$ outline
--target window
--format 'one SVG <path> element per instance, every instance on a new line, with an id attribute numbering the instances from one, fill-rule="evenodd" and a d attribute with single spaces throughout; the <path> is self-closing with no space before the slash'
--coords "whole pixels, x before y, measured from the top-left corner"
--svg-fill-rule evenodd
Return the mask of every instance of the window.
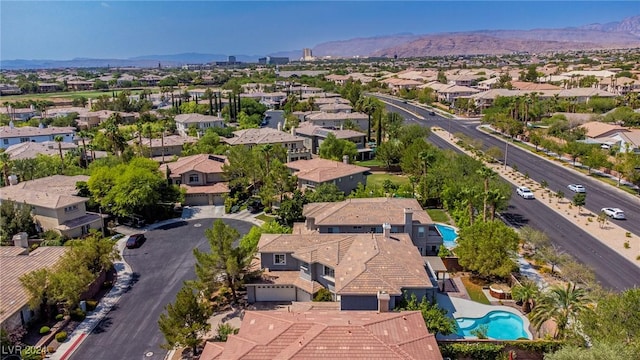
<path id="1" fill-rule="evenodd" d="M 353 180 L 353 175 L 350 175 L 349 178 L 349 180 Z"/>
<path id="2" fill-rule="evenodd" d="M 78 208 L 78 206 L 76 205 L 71 205 L 73 206 L 68 206 L 64 208 L 65 213 L 77 210 Z"/>
<path id="3" fill-rule="evenodd" d="M 418 227 L 418 237 L 422 238 L 425 237 L 425 228 L 421 226 L 422 227 Z"/>
<path id="4" fill-rule="evenodd" d="M 3 144 L 9 144 L 9 139 L 3 139 Z"/>
<path id="5" fill-rule="evenodd" d="M 308 272 L 309 268 L 309 267 L 308 263 L 304 262 L 301 262 L 300 265 L 300 270 L 306 272 Z"/>
<path id="6" fill-rule="evenodd" d="M 285 254 L 274 254 L 274 265 L 286 265 L 286 258 Z"/>
<path id="7" fill-rule="evenodd" d="M 197 174 L 192 174 L 190 175 L 189 176 L 189 183 L 198 182 L 199 182 L 199 175 Z"/>
<path id="8" fill-rule="evenodd" d="M 323 266 L 323 275 L 327 277 L 335 278 L 335 271 L 333 268 L 325 266 Z"/>
<path id="9" fill-rule="evenodd" d="M 29 142 L 31 140 L 27 137 L 21 137 L 20 140 L 21 143 L 25 142 Z"/>
<path id="10" fill-rule="evenodd" d="M 360 226 L 353 226 L 353 230 L 360 230 L 363 228 Z"/>

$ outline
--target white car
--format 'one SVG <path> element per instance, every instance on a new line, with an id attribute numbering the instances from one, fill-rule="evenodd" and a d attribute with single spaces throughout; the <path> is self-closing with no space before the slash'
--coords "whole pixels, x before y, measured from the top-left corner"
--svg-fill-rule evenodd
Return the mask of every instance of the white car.
<path id="1" fill-rule="evenodd" d="M 579 184 L 571 184 L 569 185 L 568 186 L 569 190 L 570 190 L 576 193 L 586 193 L 586 189 L 583 185 Z"/>
<path id="2" fill-rule="evenodd" d="M 519 187 L 518 187 L 516 191 L 517 194 L 525 199 L 535 199 L 534 193 L 528 188 L 523 186 Z"/>
<path id="3" fill-rule="evenodd" d="M 602 208 L 601 211 L 605 213 L 608 216 L 614 219 L 625 219 L 625 216 L 624 211 L 618 208 Z"/>

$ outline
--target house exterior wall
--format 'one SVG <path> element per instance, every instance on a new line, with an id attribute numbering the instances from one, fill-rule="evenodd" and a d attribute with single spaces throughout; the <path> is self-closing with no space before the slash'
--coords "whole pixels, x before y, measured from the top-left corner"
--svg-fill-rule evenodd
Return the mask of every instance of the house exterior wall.
<path id="1" fill-rule="evenodd" d="M 367 176 L 363 173 L 360 174 L 350 175 L 333 180 L 320 183 L 305 179 L 298 178 L 298 186 L 301 188 L 314 188 L 324 183 L 332 183 L 336 185 L 339 190 L 343 192 L 347 195 L 357 188 L 359 183 L 366 184 Z"/>
<path id="2" fill-rule="evenodd" d="M 196 185 L 205 185 L 206 177 L 206 175 L 201 172 L 195 171 L 190 171 L 183 174 L 182 175 L 182 180 L 181 178 L 182 184 L 183 184 L 195 186 Z"/>
<path id="3" fill-rule="evenodd" d="M 51 135 L 29 136 L 19 137 L 9 136 L 3 137 L 0 141 L 0 148 L 5 149 L 12 145 L 19 144 L 25 142 L 30 142 L 41 143 L 47 141 L 55 141 L 55 137 L 59 135 L 63 136 L 63 142 L 68 143 L 73 143 L 74 132 L 70 132 L 68 133 L 63 133 Z"/>
<path id="4" fill-rule="evenodd" d="M 62 235 L 70 238 L 74 238 L 81 237 L 88 234 L 90 232 L 82 229 L 88 225 L 90 229 L 94 229 L 98 230 L 102 228 L 102 223 L 101 219 L 98 219 L 90 223 L 67 230 L 61 231 L 60 232 Z"/>
<path id="5" fill-rule="evenodd" d="M 314 275 L 313 279 L 329 290 L 333 293 L 335 293 L 335 279 L 324 275 L 323 269 L 325 265 L 318 263 L 312 264 L 313 270 L 312 269 Z"/>
<path id="6" fill-rule="evenodd" d="M 164 154 L 166 156 L 181 155 L 183 149 L 183 145 L 178 145 L 166 146 L 165 144 L 164 148 L 164 152 L 162 147 L 153 147 L 151 151 L 151 155 L 154 157 L 161 156 Z"/>
<path id="7" fill-rule="evenodd" d="M 282 270 L 299 270 L 298 260 L 292 257 L 291 253 L 286 253 L 261 253 L 260 256 L 261 260 L 262 268 L 267 268 L 273 271 Z M 285 254 L 285 265 L 278 265 L 274 264 L 274 254 Z"/>

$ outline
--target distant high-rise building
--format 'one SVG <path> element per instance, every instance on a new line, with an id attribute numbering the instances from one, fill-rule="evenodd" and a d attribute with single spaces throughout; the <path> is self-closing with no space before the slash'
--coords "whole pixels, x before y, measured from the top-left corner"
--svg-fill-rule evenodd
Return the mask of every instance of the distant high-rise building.
<path id="1" fill-rule="evenodd" d="M 312 50 L 309 48 L 304 48 L 303 51 L 302 61 L 309 61 L 314 60 L 313 53 L 312 55 Z"/>
<path id="2" fill-rule="evenodd" d="M 288 57 L 274 57 L 266 56 L 268 57 L 259 58 L 258 63 L 261 64 L 288 64 L 290 60 L 289 59 Z"/>
<path id="3" fill-rule="evenodd" d="M 228 59 L 228 63 L 231 64 L 235 64 L 236 62 L 236 57 L 234 56 L 229 56 Z"/>

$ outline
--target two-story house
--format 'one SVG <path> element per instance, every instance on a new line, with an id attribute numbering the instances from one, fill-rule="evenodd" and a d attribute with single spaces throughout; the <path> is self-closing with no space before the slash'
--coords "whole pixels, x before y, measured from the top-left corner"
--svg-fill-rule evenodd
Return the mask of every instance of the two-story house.
<path id="1" fill-rule="evenodd" d="M 215 116 L 205 115 L 194 113 L 188 114 L 180 114 L 175 117 L 176 128 L 180 135 L 187 136 L 190 128 L 195 127 L 199 134 L 203 134 L 207 129 L 212 128 L 219 127 L 221 128 L 225 126 L 223 117 Z"/>
<path id="2" fill-rule="evenodd" d="M 141 139 L 137 138 L 128 141 L 128 145 L 140 145 L 151 153 L 151 157 L 165 157 L 180 156 L 186 144 L 192 144 L 197 142 L 196 138 L 188 136 L 171 135 L 158 138 L 153 138 L 151 139 L 143 137 Z M 137 143 L 141 141 L 141 145 Z"/>
<path id="3" fill-rule="evenodd" d="M 366 134 L 358 131 L 345 129 L 334 129 L 317 126 L 309 122 L 303 122 L 294 130 L 296 135 L 301 136 L 305 138 L 304 143 L 305 147 L 311 150 L 313 154 L 319 154 L 319 147 L 329 134 L 333 134 L 338 139 L 347 140 L 352 142 L 355 144 L 358 151 L 358 159 L 365 160 L 371 158 L 372 153 L 372 149 L 366 147 Z"/>
<path id="4" fill-rule="evenodd" d="M 161 165 L 160 171 L 168 171 L 171 182 L 186 189 L 185 201 L 185 205 L 224 205 L 224 200 L 229 191 L 228 187 L 224 180 L 222 168 L 226 161 L 226 157 L 219 155 L 201 154 L 179 158 L 176 162 Z"/>
<path id="5" fill-rule="evenodd" d="M 55 141 L 56 136 L 61 136 L 63 142 L 69 143 L 73 143 L 75 131 L 75 128 L 71 127 L 33 127 L 29 126 L 17 127 L 13 126 L 13 122 L 8 126 L 0 126 L 0 148 L 5 149 L 12 145 L 28 142 L 34 142 L 39 143 L 49 141 Z"/>
<path id="6" fill-rule="evenodd" d="M 73 238 L 88 234 L 91 229 L 101 230 L 103 224 L 102 217 L 98 214 L 86 211 L 86 204 L 89 200 L 88 198 L 77 196 L 76 183 L 80 181 L 88 181 L 89 177 L 84 175 L 71 176 L 55 175 L 49 177 L 17 183 L 1 189 L 0 196 L 0 201 L 12 201 L 18 204 L 24 204 L 31 207 L 35 223 L 40 231 L 54 230 L 66 237 Z"/>
<path id="7" fill-rule="evenodd" d="M 311 112 L 304 115 L 304 120 L 314 125 L 327 128 L 328 127 L 339 129 L 350 123 L 360 130 L 366 132 L 369 127 L 369 116 L 366 114 L 358 112 L 337 112 L 333 113 L 325 112 Z"/>
<path id="8" fill-rule="evenodd" d="M 429 216 L 415 199 L 401 198 L 388 198 L 360 198 L 348 199 L 342 202 L 312 203 L 304 205 L 303 214 L 306 219 L 304 223 L 294 223 L 294 232 L 305 233 L 374 233 L 378 234 L 384 232 L 381 224 L 386 223 L 391 225 L 390 231 L 394 234 L 401 233 L 408 234 L 422 256 L 436 256 L 442 243 L 443 239 Z"/>
<path id="9" fill-rule="evenodd" d="M 270 144 L 283 146 L 287 151 L 287 162 L 311 158 L 311 151 L 304 146 L 304 138 L 293 134 L 295 132 L 290 133 L 271 128 L 265 127 L 263 128 L 256 128 L 240 130 L 233 132 L 235 137 L 220 139 L 230 145 L 243 145 L 251 148 L 253 146 Z"/>
<path id="10" fill-rule="evenodd" d="M 295 161 L 285 164 L 298 179 L 298 186 L 302 189 L 313 189 L 322 184 L 331 183 L 347 195 L 357 188 L 358 184 L 366 185 L 367 176 L 370 170 L 369 168 L 351 164 L 348 163 L 348 159 L 342 162 L 319 158 Z"/>
<path id="11" fill-rule="evenodd" d="M 405 294 L 415 294 L 418 298 L 435 296 L 437 281 L 432 271 L 428 273 L 426 263 L 412 242 L 408 234 L 392 234 L 390 224 L 383 224 L 383 234 L 263 234 L 258 245 L 260 267 L 263 271 L 262 279 L 246 284 L 248 302 L 269 301 L 311 301 L 315 293 L 322 288 L 328 289 L 339 303 L 341 310 L 378 310 L 378 300 L 380 296 L 389 297 L 388 310 L 395 308 L 396 303 Z"/>

